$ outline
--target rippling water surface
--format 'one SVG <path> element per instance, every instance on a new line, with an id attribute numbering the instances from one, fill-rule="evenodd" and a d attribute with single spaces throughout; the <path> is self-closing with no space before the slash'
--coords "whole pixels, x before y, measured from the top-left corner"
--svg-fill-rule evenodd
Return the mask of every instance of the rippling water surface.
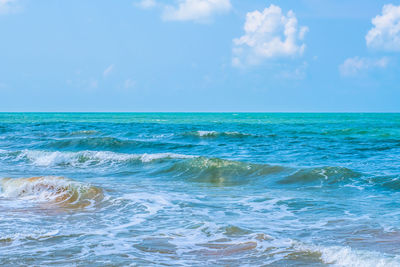
<path id="1" fill-rule="evenodd" d="M 0 113 L 0 238 L 0 265 L 113 266 L 205 266 L 400 266 L 400 114 L 203 114 L 143 113 L 125 114 Z"/>

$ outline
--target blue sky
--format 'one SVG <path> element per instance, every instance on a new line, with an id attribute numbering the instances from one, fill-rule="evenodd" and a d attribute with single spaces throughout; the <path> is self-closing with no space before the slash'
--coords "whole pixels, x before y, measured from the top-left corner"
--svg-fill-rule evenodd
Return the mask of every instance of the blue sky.
<path id="1" fill-rule="evenodd" d="M 128 1 L 74 0 L 0 0 L 0 111 L 221 111 L 290 112 L 400 112 L 400 1 L 330 0 L 250 0 L 132 0 Z"/>

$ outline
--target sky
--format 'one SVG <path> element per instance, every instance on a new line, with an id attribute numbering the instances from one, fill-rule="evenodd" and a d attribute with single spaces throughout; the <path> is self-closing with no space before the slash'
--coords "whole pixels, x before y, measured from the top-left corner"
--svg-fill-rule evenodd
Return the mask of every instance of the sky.
<path id="1" fill-rule="evenodd" d="M 375 0 L 190 0 L 0 0 L 0 112 L 18 111 L 117 112 L 400 112 L 400 0 L 383 1 Z"/>

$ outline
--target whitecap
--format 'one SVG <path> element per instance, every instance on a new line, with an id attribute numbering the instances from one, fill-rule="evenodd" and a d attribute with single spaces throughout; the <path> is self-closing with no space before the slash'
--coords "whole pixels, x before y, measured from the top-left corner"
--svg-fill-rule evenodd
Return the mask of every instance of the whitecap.
<path id="1" fill-rule="evenodd" d="M 11 199 L 17 199 L 31 202 L 44 203 L 49 204 L 41 207 L 49 207 L 53 204 L 59 206 L 75 208 L 92 207 L 97 202 L 103 199 L 103 191 L 99 188 L 62 177 L 50 176 L 42 176 L 44 177 L 21 178 L 4 178 L 0 180 L 1 188 L 1 197 Z"/>
<path id="2" fill-rule="evenodd" d="M 69 152 L 52 151 L 30 150 L 24 150 L 18 152 L 4 151 L 0 151 L 3 154 L 5 154 L 7 159 L 16 160 L 26 160 L 33 165 L 41 167 L 49 167 L 67 165 L 75 167 L 84 167 L 96 165 L 110 165 L 128 162 L 129 161 L 136 160 L 147 163 L 157 160 L 166 159 L 185 159 L 194 158 L 197 156 L 172 153 L 137 154 L 129 154 L 106 151 L 91 151 Z"/>
<path id="3" fill-rule="evenodd" d="M 363 266 L 364 267 L 396 267 L 400 266 L 400 256 L 393 256 L 373 251 L 369 251 L 361 250 L 354 249 L 347 246 L 326 246 L 304 245 L 299 244 L 301 245 L 297 245 L 297 249 L 301 251 L 317 252 L 321 255 L 320 257 L 323 262 L 327 264 L 332 264 L 336 266 L 355 267 Z"/>

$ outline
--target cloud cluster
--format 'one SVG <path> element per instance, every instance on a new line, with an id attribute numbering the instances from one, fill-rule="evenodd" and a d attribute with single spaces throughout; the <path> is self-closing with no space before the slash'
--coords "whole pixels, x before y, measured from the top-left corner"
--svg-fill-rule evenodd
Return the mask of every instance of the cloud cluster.
<path id="1" fill-rule="evenodd" d="M 209 20 L 211 16 L 215 14 L 228 12 L 231 8 L 230 0 L 180 0 L 178 6 L 171 6 L 169 5 L 164 7 L 163 18 L 164 20 L 177 21 L 200 21 L 200 22 Z"/>
<path id="2" fill-rule="evenodd" d="M 233 51 L 234 55 L 233 61 L 233 65 L 239 66 L 245 64 L 257 64 L 266 59 L 278 57 L 286 57 L 302 55 L 306 47 L 303 41 L 308 29 L 307 27 L 299 27 L 297 19 L 293 11 L 290 10 L 285 16 L 279 6 L 272 5 L 261 12 L 257 10 L 252 12 L 247 13 L 246 19 L 244 27 L 245 33 L 242 37 L 234 39 L 234 47 Z"/>
<path id="3" fill-rule="evenodd" d="M 0 15 L 3 14 L 8 14 L 14 12 L 18 8 L 17 3 L 18 5 L 17 0 L 0 0 Z"/>
<path id="4" fill-rule="evenodd" d="M 400 6 L 396 6 L 391 4 L 384 5 L 384 6 L 381 14 L 372 19 L 372 24 L 375 26 L 366 34 L 366 42 L 368 47 L 380 50 L 387 51 L 400 51 Z"/>
<path id="5" fill-rule="evenodd" d="M 384 57 L 379 59 L 364 58 L 356 57 L 352 57 L 354 58 L 349 58 L 345 60 L 343 64 L 339 66 L 339 70 L 342 76 L 354 76 L 362 72 L 364 72 L 373 69 L 383 68 L 387 67 L 387 66 L 389 62 L 388 58 Z"/>
<path id="6" fill-rule="evenodd" d="M 400 51 L 400 6 L 396 6 L 391 4 L 383 5 L 382 14 L 378 15 L 372 19 L 373 28 L 369 30 L 365 38 L 367 47 L 382 51 L 391 52 Z M 355 76 L 358 74 L 374 69 L 379 69 L 386 68 L 389 62 L 388 57 L 383 57 L 378 59 L 368 58 L 353 57 L 345 60 L 344 63 L 339 66 L 339 70 L 342 76 Z"/>

